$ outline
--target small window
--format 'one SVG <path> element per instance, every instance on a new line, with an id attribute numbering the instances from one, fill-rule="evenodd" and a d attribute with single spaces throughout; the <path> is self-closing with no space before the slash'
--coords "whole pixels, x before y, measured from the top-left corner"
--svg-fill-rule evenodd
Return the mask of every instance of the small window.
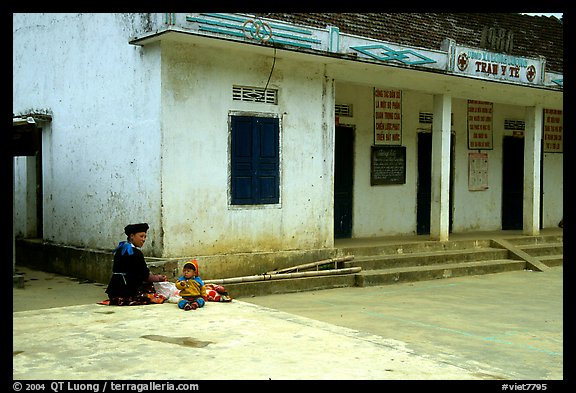
<path id="1" fill-rule="evenodd" d="M 251 205 L 274 204 L 279 203 L 279 119 L 269 117 L 231 116 L 231 205 Z"/>
<path id="2" fill-rule="evenodd" d="M 233 86 L 233 100 L 238 101 L 256 102 L 272 104 L 277 105 L 277 89 L 267 89 L 255 87 L 239 86 Z"/>
<path id="3" fill-rule="evenodd" d="M 419 115 L 419 123 L 422 124 L 432 124 L 433 120 L 433 113 L 427 112 L 420 112 Z"/>
<path id="4" fill-rule="evenodd" d="M 347 117 L 351 117 L 353 116 L 352 109 L 352 105 L 350 104 L 335 104 L 335 115 L 338 116 Z"/>
<path id="5" fill-rule="evenodd" d="M 504 122 L 504 129 L 507 130 L 518 130 L 522 131 L 525 130 L 525 122 L 522 120 L 511 120 L 505 119 Z"/>

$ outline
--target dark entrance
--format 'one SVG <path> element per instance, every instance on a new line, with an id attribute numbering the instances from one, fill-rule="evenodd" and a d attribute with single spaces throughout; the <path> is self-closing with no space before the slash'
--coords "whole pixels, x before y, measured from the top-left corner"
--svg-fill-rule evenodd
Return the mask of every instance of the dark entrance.
<path id="1" fill-rule="evenodd" d="M 430 234 L 431 197 L 431 170 L 432 148 L 432 133 L 428 132 L 418 132 L 418 155 L 417 159 L 418 163 L 417 186 L 417 234 Z M 454 139 L 453 134 L 451 134 L 450 174 L 449 197 L 449 232 L 452 232 L 453 210 L 453 199 L 452 195 L 453 189 L 453 173 Z"/>
<path id="2" fill-rule="evenodd" d="M 26 165 L 33 166 L 34 175 L 29 177 L 26 187 L 28 192 L 35 192 L 35 197 L 34 201 L 35 207 L 35 211 L 25 212 L 26 216 L 36 224 L 32 231 L 25 234 L 27 237 L 38 238 L 43 238 L 43 197 L 42 174 L 42 128 L 38 127 L 36 123 L 22 123 L 13 126 L 11 138 L 11 152 L 12 157 L 22 156 L 31 157 L 28 161 Z M 14 179 L 14 159 L 11 157 L 12 167 L 12 179 Z M 33 205 L 28 208 L 33 208 Z"/>
<path id="3" fill-rule="evenodd" d="M 503 159 L 502 163 L 503 167 L 502 190 L 502 224 L 502 230 L 523 229 L 523 191 L 524 169 L 524 138 L 505 136 L 503 140 Z"/>
<path id="4" fill-rule="evenodd" d="M 431 164 L 432 142 L 432 134 L 419 132 L 418 134 L 418 157 L 417 155 L 418 165 L 417 194 L 417 234 L 430 234 L 430 223 L 431 187 Z"/>
<path id="5" fill-rule="evenodd" d="M 335 153 L 334 198 L 334 234 L 335 238 L 344 238 L 351 237 L 352 233 L 353 179 L 354 143 L 354 130 L 352 127 L 340 126 L 335 127 Z"/>

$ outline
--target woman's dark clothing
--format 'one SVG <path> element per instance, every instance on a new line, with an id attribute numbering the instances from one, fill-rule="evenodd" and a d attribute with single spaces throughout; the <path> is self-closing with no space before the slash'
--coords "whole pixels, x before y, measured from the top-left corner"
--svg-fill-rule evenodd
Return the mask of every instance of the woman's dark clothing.
<path id="1" fill-rule="evenodd" d="M 147 281 L 150 275 L 150 272 L 145 261 L 143 253 L 129 242 L 121 242 L 115 252 L 112 273 L 106 292 L 108 294 L 111 305 L 127 305 L 150 304 L 151 302 L 147 294 L 154 293 L 153 283 Z"/>

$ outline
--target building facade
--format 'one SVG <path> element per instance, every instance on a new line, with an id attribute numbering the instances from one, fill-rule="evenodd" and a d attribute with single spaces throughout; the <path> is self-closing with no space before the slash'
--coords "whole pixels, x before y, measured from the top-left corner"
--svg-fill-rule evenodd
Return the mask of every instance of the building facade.
<path id="1" fill-rule="evenodd" d="M 26 135 L 35 143 L 31 153 L 14 153 L 14 231 L 16 238 L 41 238 L 45 244 L 109 252 L 122 237 L 125 224 L 144 221 L 150 223 L 149 240 L 142 251 L 153 258 L 204 258 L 206 279 L 262 273 L 281 266 L 274 256 L 281 252 L 303 255 L 329 255 L 338 237 L 371 237 L 428 234 L 432 240 L 446 241 L 452 233 L 515 229 L 531 236 L 558 223 L 563 217 L 563 72 L 561 58 L 523 48 L 519 37 L 537 20 L 552 29 L 551 46 L 563 47 L 562 21 L 505 13 L 470 28 L 479 42 L 459 42 L 462 32 L 443 30 L 435 45 L 417 46 L 404 36 L 374 35 L 374 31 L 384 31 L 398 15 L 333 14 L 328 21 L 314 15 L 184 14 L 13 14 L 13 92 L 14 134 Z M 371 34 L 359 29 L 368 18 Z M 436 13 L 437 23 L 452 16 Z M 409 37 L 410 24 L 399 29 Z"/>

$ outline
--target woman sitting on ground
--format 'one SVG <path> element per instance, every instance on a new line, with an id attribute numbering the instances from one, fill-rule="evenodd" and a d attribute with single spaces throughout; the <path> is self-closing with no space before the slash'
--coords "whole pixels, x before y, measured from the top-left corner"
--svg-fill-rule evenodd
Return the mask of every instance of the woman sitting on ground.
<path id="1" fill-rule="evenodd" d="M 145 243 L 149 227 L 147 223 L 127 225 L 124 230 L 128 240 L 120 242 L 114 253 L 114 260 L 111 278 L 106 291 L 109 297 L 109 304 L 121 306 L 126 305 L 135 305 L 150 304 L 152 301 L 154 292 L 153 282 L 167 281 L 166 275 L 152 275 L 145 261 L 144 255 L 140 249 Z"/>

